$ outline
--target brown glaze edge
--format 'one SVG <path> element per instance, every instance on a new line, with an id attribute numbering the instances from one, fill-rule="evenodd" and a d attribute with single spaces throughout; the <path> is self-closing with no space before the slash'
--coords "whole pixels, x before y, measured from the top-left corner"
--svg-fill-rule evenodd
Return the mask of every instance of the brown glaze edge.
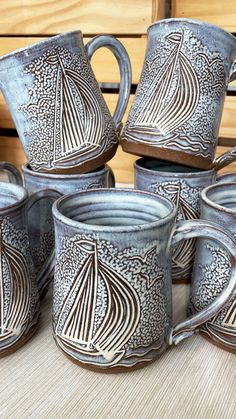
<path id="1" fill-rule="evenodd" d="M 219 348 L 226 351 L 231 353 L 236 354 L 236 349 L 230 348 L 232 347 L 227 346 L 227 344 L 220 343 L 213 335 L 209 336 L 209 335 L 202 327 L 201 329 L 200 327 L 199 332 L 205 339 Z"/>
<path id="2" fill-rule="evenodd" d="M 150 146 L 144 144 L 133 142 L 128 141 L 124 139 L 121 142 L 122 149 L 126 152 L 134 155 L 143 156 L 161 159 L 170 162 L 188 166 L 200 169 L 209 169 L 213 168 L 213 164 L 211 160 L 204 158 L 200 156 L 194 156 L 196 155 L 186 153 L 182 151 L 178 151 L 167 148 Z"/>
<path id="3" fill-rule="evenodd" d="M 2 358 L 11 354 L 15 352 L 31 339 L 38 330 L 39 326 L 39 319 L 38 319 L 36 324 L 31 327 L 26 335 L 22 335 L 22 336 L 14 345 L 14 343 L 8 348 L 1 351 L 0 352 L 0 358 Z"/>
<path id="4" fill-rule="evenodd" d="M 61 168 L 48 170 L 44 169 L 43 168 L 37 171 L 35 171 L 30 165 L 30 169 L 35 172 L 41 173 L 45 173 L 52 174 L 50 173 L 65 174 L 80 174 L 87 173 L 96 169 L 104 165 L 115 155 L 118 146 L 118 142 L 116 144 L 102 154 L 97 157 L 95 157 L 92 159 L 70 168 Z"/>
<path id="5" fill-rule="evenodd" d="M 63 350 L 58 343 L 56 337 L 55 339 L 55 335 L 53 335 L 54 340 L 57 346 L 66 358 L 67 358 L 74 364 L 84 369 L 103 374 L 104 374 L 127 373 L 131 371 L 139 370 L 152 364 L 158 359 L 163 356 L 164 353 L 172 347 L 165 345 L 163 345 L 163 346 L 157 354 L 151 361 L 145 362 L 141 362 L 133 366 L 129 367 L 113 366 L 115 367 L 98 367 L 87 364 L 84 363 L 74 358 L 68 354 L 64 351 Z"/>

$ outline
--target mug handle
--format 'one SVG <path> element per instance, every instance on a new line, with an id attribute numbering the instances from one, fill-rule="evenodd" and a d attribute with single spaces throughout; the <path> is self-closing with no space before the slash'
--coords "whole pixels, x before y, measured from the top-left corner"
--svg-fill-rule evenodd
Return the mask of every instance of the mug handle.
<path id="1" fill-rule="evenodd" d="M 13 164 L 6 162 L 0 162 L 0 170 L 6 171 L 8 175 L 9 182 L 12 183 L 22 186 L 23 186 L 23 180 L 20 172 Z"/>
<path id="2" fill-rule="evenodd" d="M 55 260 L 54 256 L 55 252 L 54 253 L 54 249 L 50 256 L 44 263 L 37 275 L 36 280 L 40 298 L 43 298 L 47 291 L 49 285 L 52 280 L 54 269 L 54 264 Z M 62 196 L 62 194 L 55 190 L 50 189 L 38 191 L 29 196 L 27 204 L 27 212 L 28 216 L 36 203 L 42 199 L 46 198 L 50 198 L 55 200 Z"/>
<path id="3" fill-rule="evenodd" d="M 108 170 L 108 187 L 111 188 L 115 187 L 115 177 L 114 173 L 112 169 L 109 165 L 106 165 L 106 166 Z"/>
<path id="4" fill-rule="evenodd" d="M 122 127 L 122 119 L 127 106 L 130 94 L 132 74 L 130 60 L 127 51 L 118 39 L 110 35 L 98 35 L 91 39 L 85 46 L 85 50 L 90 61 L 91 57 L 97 49 L 101 47 L 105 47 L 112 51 L 118 63 L 120 72 L 120 85 L 118 101 L 114 112 L 113 119 L 115 124 L 118 131 L 120 131 Z"/>
<path id="5" fill-rule="evenodd" d="M 217 224 L 208 221 L 200 220 L 196 220 L 192 221 L 187 221 L 179 222 L 177 225 L 172 238 L 171 245 L 176 245 L 180 240 L 200 237 L 208 237 L 217 241 L 222 245 L 231 256 L 232 264 L 232 270 L 230 279 L 228 284 L 221 293 L 211 304 L 172 327 L 168 340 L 168 345 L 176 345 L 184 339 L 193 335 L 197 327 L 213 318 L 228 302 L 231 297 L 235 295 L 236 289 L 236 243 L 234 237 L 230 232 L 226 231 Z"/>
<path id="6" fill-rule="evenodd" d="M 213 164 L 214 167 L 216 171 L 218 171 L 224 167 L 228 165 L 236 160 L 236 147 L 233 147 L 232 149 L 226 152 L 217 158 L 215 160 Z M 236 62 L 234 62 L 231 68 L 229 79 L 229 82 L 236 80 Z"/>

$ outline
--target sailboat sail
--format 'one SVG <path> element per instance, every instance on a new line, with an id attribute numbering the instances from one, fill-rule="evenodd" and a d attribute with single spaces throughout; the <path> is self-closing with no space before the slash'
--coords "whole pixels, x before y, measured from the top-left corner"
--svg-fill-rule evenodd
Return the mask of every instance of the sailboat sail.
<path id="1" fill-rule="evenodd" d="M 12 336 L 15 335 L 19 337 L 22 333 L 22 328 L 26 321 L 30 309 L 31 293 L 31 282 L 27 264 L 25 259 L 21 252 L 14 247 L 3 241 L 2 236 L 0 239 L 0 296 L 0 343 Z M 5 275 L 8 275 L 8 283 L 10 277 L 10 283 L 7 288 Z"/>
<path id="2" fill-rule="evenodd" d="M 80 272 L 76 274 L 70 291 L 67 296 L 61 310 L 57 325 L 58 326 L 67 311 L 68 303 L 72 296 L 76 294 L 70 312 L 65 321 L 60 332 L 57 327 L 56 332 L 61 339 L 71 348 L 76 347 L 76 350 L 84 354 L 95 356 L 102 356 L 107 362 L 111 362 L 116 356 L 120 356 L 123 352 L 122 348 L 134 331 L 139 321 L 140 312 L 139 307 L 139 300 L 135 291 L 124 278 L 104 263 L 98 260 L 97 250 L 97 246 L 95 242 L 88 240 L 80 240 L 76 243 L 80 250 L 88 254 L 88 256 Z M 96 319 L 97 297 L 97 293 L 99 286 L 99 281 L 102 281 L 106 290 L 106 309 L 102 319 L 101 318 L 99 324 Z M 76 293 L 76 289 L 80 283 L 78 292 Z"/>
<path id="3" fill-rule="evenodd" d="M 47 61 L 51 64 L 59 63 L 57 72 L 56 91 L 54 139 L 53 148 L 53 162 L 68 162 L 78 156 L 89 153 L 98 148 L 100 144 L 103 133 L 104 119 L 100 104 L 91 87 L 78 73 L 73 70 L 65 68 L 59 55 L 48 57 Z"/>
<path id="4" fill-rule="evenodd" d="M 139 106 L 136 113 L 137 117 L 132 125 L 131 123 L 128 130 L 139 132 L 146 131 L 144 133 L 166 135 L 171 133 L 184 124 L 192 115 L 198 103 L 200 90 L 199 83 L 196 73 L 190 62 L 181 51 L 182 41 L 183 35 L 179 33 L 175 33 L 167 36 L 168 41 L 174 44 L 175 46 L 160 71 L 153 80 L 148 89 L 146 100 L 142 101 Z"/>
<path id="5" fill-rule="evenodd" d="M 222 322 L 223 326 L 235 328 L 236 326 L 236 298 L 228 310 Z"/>

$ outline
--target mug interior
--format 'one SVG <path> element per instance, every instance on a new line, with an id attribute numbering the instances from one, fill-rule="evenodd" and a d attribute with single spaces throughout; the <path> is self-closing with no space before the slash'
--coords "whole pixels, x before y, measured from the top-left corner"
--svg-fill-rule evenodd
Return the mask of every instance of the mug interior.
<path id="1" fill-rule="evenodd" d="M 93 189 L 61 197 L 54 205 L 53 210 L 55 216 L 68 224 L 68 220 L 93 226 L 115 228 L 124 227 L 128 228 L 163 221 L 168 217 L 175 216 L 175 210 L 173 204 L 166 199 L 150 193 L 126 189 Z"/>
<path id="2" fill-rule="evenodd" d="M 214 185 L 209 187 L 204 191 L 203 192 L 203 199 L 207 200 L 210 204 L 212 203 L 229 210 L 236 211 L 236 182 L 232 183 L 227 183 Z"/>
<path id="3" fill-rule="evenodd" d="M 25 198 L 27 194 L 24 188 L 20 187 L 20 186 L 8 183 L 0 182 L 0 209 L 4 209 L 13 205 L 17 203 Z"/>
<path id="4" fill-rule="evenodd" d="M 182 173 L 197 173 L 206 172 L 206 170 L 199 169 L 191 167 L 173 163 L 167 162 L 161 160 L 149 158 L 140 158 L 136 163 L 137 167 L 143 168 L 149 170 L 161 172 Z"/>

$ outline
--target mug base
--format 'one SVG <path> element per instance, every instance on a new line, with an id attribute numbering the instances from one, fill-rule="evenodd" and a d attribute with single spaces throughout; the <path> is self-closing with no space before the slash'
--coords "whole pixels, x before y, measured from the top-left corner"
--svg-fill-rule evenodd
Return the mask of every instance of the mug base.
<path id="1" fill-rule="evenodd" d="M 208 341 L 212 344 L 213 344 L 219 348 L 226 351 L 231 353 L 236 354 L 236 347 L 232 347 L 229 345 L 223 343 L 218 340 L 218 339 L 211 335 L 211 337 L 208 333 L 208 332 L 203 329 L 199 329 L 199 333 Z"/>
<path id="2" fill-rule="evenodd" d="M 98 156 L 97 156 L 90 160 L 86 160 L 82 163 L 78 165 L 75 161 L 75 165 L 72 167 L 62 167 L 62 166 L 57 168 L 55 167 L 47 169 L 43 168 L 37 169 L 37 170 L 29 164 L 30 167 L 32 171 L 34 171 L 44 173 L 70 174 L 81 174 L 90 172 L 102 166 L 112 159 L 112 158 L 115 154 L 118 146 L 118 142 L 115 145 L 110 148 L 102 154 Z"/>
<path id="3" fill-rule="evenodd" d="M 32 326 L 31 327 L 27 333 L 28 334 L 23 334 L 19 340 L 14 344 L 14 343 L 9 347 L 0 351 L 0 358 L 4 358 L 6 356 L 10 355 L 22 347 L 26 343 L 31 339 L 38 330 L 39 326 L 39 319 L 38 317 L 37 323 Z"/>
<path id="4" fill-rule="evenodd" d="M 170 347 L 165 343 L 159 348 L 157 352 L 155 358 L 154 356 L 151 360 L 145 361 L 141 361 L 134 365 L 125 367 L 126 366 L 120 366 L 106 367 L 102 366 L 98 367 L 90 364 L 89 363 L 85 363 L 77 359 L 76 359 L 71 355 L 67 353 L 63 350 L 54 335 L 53 334 L 54 340 L 58 348 L 62 351 L 63 355 L 76 365 L 90 371 L 106 374 L 127 373 L 132 371 L 141 369 L 150 365 L 162 356 Z"/>
<path id="5" fill-rule="evenodd" d="M 200 169 L 211 169 L 214 165 L 211 160 L 207 159 L 200 156 L 197 156 L 180 151 L 175 150 L 162 147 L 151 146 L 135 142 L 128 141 L 124 139 L 121 142 L 122 149 L 126 152 L 134 155 L 150 157 L 160 159 L 166 161 Z"/>

